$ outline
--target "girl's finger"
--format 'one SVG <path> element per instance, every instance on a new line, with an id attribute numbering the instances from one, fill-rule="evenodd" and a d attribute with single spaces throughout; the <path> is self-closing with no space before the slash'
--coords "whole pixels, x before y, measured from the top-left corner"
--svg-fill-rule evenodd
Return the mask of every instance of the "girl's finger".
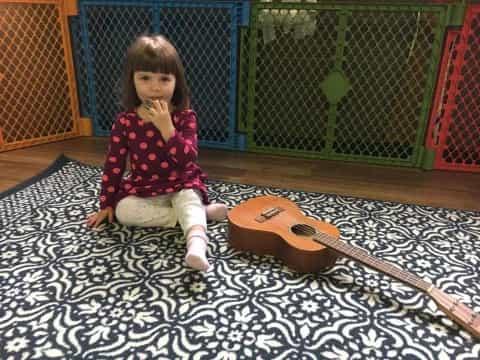
<path id="1" fill-rule="evenodd" d="M 108 216 L 109 223 L 113 223 L 113 212 L 111 211 L 109 211 Z"/>
<path id="2" fill-rule="evenodd" d="M 158 111 L 162 110 L 161 109 L 161 104 L 159 100 L 155 100 L 153 101 L 154 107 L 154 109 Z"/>
<path id="3" fill-rule="evenodd" d="M 96 228 L 103 222 L 104 218 L 103 216 L 98 216 L 98 217 L 95 223 L 94 227 Z"/>
<path id="4" fill-rule="evenodd" d="M 87 219 L 86 223 L 87 223 L 88 226 L 91 226 L 94 222 L 95 218 L 94 220 L 94 215 L 90 215 Z"/>
<path id="5" fill-rule="evenodd" d="M 166 101 L 164 100 L 163 99 L 160 103 L 162 111 L 164 112 L 168 110 L 168 105 Z"/>

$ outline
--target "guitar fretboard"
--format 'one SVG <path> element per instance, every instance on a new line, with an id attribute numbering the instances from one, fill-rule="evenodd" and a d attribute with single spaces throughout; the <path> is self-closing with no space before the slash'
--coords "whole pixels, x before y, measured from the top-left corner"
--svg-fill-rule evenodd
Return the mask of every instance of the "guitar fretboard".
<path id="1" fill-rule="evenodd" d="M 362 249 L 348 244 L 329 235 L 324 233 L 318 233 L 313 236 L 314 240 L 318 242 L 368 266 L 372 268 L 387 274 L 420 290 L 425 292 L 433 285 L 420 278 L 389 263 L 381 260 L 372 256 Z"/>

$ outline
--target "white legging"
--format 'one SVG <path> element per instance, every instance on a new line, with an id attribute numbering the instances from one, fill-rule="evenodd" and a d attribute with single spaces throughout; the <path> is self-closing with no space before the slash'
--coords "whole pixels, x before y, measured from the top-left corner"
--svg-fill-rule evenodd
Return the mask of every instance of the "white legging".
<path id="1" fill-rule="evenodd" d="M 123 224 L 130 226 L 151 227 L 175 227 L 178 221 L 185 235 L 193 225 L 202 225 L 206 230 L 206 218 L 205 207 L 199 194 L 194 189 L 185 189 L 176 193 L 145 198 L 134 196 L 129 196 L 119 201 L 115 210 L 115 214 L 118 221 Z"/>

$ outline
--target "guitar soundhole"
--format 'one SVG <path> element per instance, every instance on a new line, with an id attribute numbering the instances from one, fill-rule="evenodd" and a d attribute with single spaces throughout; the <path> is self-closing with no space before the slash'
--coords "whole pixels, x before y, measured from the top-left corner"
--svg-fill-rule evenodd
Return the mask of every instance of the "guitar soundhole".
<path id="1" fill-rule="evenodd" d="M 316 232 L 315 228 L 309 225 L 305 224 L 296 224 L 291 227 L 291 231 L 296 235 L 303 236 L 311 236 L 315 234 Z"/>

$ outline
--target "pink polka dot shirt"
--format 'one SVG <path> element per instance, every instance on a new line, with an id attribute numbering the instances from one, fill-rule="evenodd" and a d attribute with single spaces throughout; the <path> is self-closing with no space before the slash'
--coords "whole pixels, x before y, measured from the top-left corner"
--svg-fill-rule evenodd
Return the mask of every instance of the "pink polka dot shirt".
<path id="1" fill-rule="evenodd" d="M 118 114 L 112 128 L 109 147 L 101 180 L 100 209 L 110 207 L 115 208 L 117 203 L 126 196 L 133 195 L 141 197 L 150 197 L 178 192 L 183 189 L 195 189 L 199 191 L 205 204 L 209 202 L 204 181 L 207 177 L 196 163 L 198 154 L 197 137 L 197 125 L 196 114 L 191 110 L 185 110 L 181 112 L 173 112 L 172 117 L 175 130 L 174 134 L 168 141 L 164 141 L 160 132 L 153 123 L 145 123 L 135 111 L 123 112 Z M 127 157 L 130 162 L 130 174 L 126 179 L 123 175 L 125 170 Z"/>

